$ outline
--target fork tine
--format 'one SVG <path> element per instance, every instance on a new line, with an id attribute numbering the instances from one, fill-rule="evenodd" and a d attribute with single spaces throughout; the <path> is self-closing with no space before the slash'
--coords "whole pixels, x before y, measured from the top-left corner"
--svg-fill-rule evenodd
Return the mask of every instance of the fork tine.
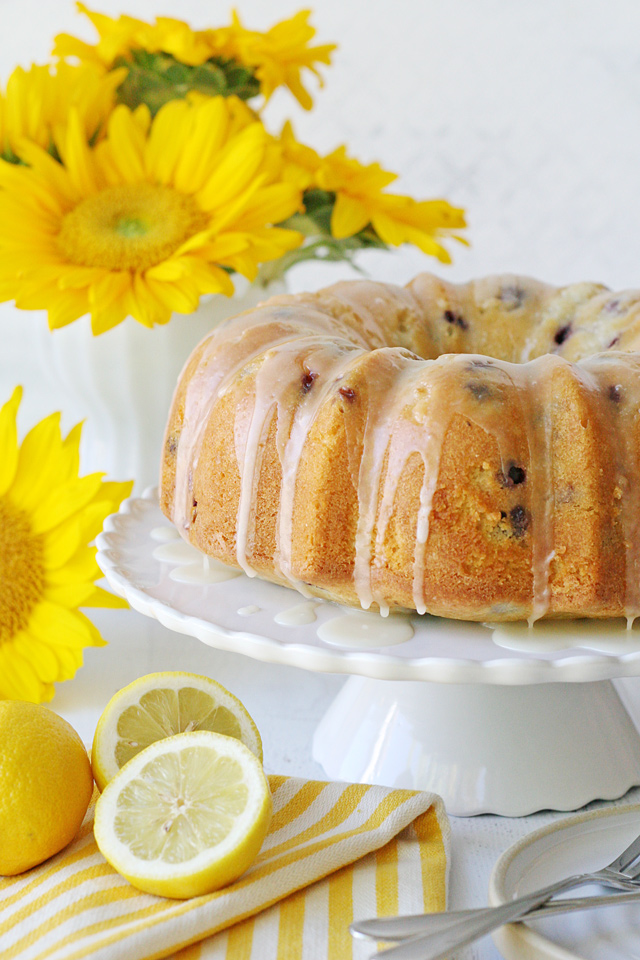
<path id="1" fill-rule="evenodd" d="M 640 856 L 640 834 L 612 863 L 608 865 L 608 869 L 625 872 L 628 867 Z"/>
<path id="2" fill-rule="evenodd" d="M 633 880 L 637 880 L 640 876 L 640 857 L 638 857 L 635 862 L 633 862 L 627 867 L 623 871 L 626 876 Z"/>

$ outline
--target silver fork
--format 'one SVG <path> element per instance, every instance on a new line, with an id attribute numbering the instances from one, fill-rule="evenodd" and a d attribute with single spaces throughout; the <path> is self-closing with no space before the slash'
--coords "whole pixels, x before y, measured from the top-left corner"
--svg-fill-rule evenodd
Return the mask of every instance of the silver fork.
<path id="1" fill-rule="evenodd" d="M 622 890 L 638 889 L 640 882 L 640 847 L 639 835 L 623 852 L 608 865 L 592 873 L 576 874 L 496 908 L 486 908 L 469 912 L 434 914 L 412 917 L 377 918 L 353 923 L 350 928 L 352 935 L 383 940 L 406 938 L 402 944 L 378 953 L 374 956 L 400 960 L 440 960 L 451 951 L 462 947 L 487 934 L 501 925 L 519 920 L 531 911 L 545 903 L 558 893 L 587 883 L 598 882 Z M 428 924 L 434 924 L 430 934 Z"/>

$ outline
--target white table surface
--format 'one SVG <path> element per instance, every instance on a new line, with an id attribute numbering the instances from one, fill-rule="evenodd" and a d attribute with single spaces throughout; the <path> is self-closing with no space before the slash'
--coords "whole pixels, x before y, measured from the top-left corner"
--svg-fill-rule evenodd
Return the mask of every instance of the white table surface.
<path id="1" fill-rule="evenodd" d="M 326 778 L 322 769 L 311 757 L 311 745 L 314 728 L 345 680 L 341 677 L 259 662 L 240 655 L 215 650 L 190 637 L 173 634 L 158 623 L 130 610 L 116 611 L 93 611 L 92 618 L 110 644 L 106 647 L 86 650 L 84 666 L 74 679 L 59 685 L 51 706 L 74 725 L 85 741 L 90 742 L 99 716 L 110 696 L 127 683 L 148 672 L 180 669 L 212 676 L 238 696 L 255 719 L 261 733 L 267 772 L 321 779 Z M 449 904 L 452 909 L 486 904 L 489 876 L 493 865 L 501 853 L 517 839 L 540 826 L 565 815 L 545 812 L 524 818 L 504 818 L 493 816 L 451 819 L 453 837 L 450 879 Z M 498 960 L 500 955 L 489 938 L 459 953 L 453 960 Z M 637 705 L 640 717 L 640 679 L 623 680 L 627 701 Z M 639 788 L 633 790 L 617 803 L 639 802 Z"/>

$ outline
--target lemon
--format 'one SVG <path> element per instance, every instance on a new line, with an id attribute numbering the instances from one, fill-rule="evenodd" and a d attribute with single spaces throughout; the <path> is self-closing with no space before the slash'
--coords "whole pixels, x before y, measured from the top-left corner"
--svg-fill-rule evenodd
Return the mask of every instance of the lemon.
<path id="1" fill-rule="evenodd" d="M 92 752 L 93 775 L 101 791 L 126 762 L 152 743 L 179 733 L 197 730 L 207 730 L 231 736 L 243 742 L 262 761 L 262 744 L 256 725 L 240 701 L 222 686 L 209 678 L 184 672 L 162 672 L 147 675 L 128 685 L 112 697 L 99 720 L 94 737 Z"/>
<path id="2" fill-rule="evenodd" d="M 0 875 L 8 876 L 20 873 L 40 863 L 58 852 L 72 840 L 80 827 L 92 795 L 93 781 L 87 752 L 78 734 L 65 720 L 46 707 L 26 702 L 5 700 L 0 702 Z"/>
<path id="3" fill-rule="evenodd" d="M 268 829 L 272 808 L 269 787 L 260 762 L 246 746 L 236 739 L 209 731 L 198 731 L 176 735 L 154 743 L 131 759 L 109 783 L 97 801 L 94 828 L 97 845 L 112 867 L 139 889 L 148 893 L 180 899 L 206 894 L 230 883 L 245 871 L 257 855 Z"/>

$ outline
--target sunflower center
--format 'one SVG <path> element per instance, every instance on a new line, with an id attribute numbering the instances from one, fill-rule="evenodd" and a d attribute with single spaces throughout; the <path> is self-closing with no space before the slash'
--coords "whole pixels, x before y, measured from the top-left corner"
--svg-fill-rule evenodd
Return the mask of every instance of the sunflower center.
<path id="1" fill-rule="evenodd" d="M 85 199 L 64 217 L 58 239 L 59 248 L 67 261 L 78 265 L 113 270 L 143 271 L 170 257 L 186 239 L 206 227 L 208 218 L 197 206 L 191 197 L 166 186 L 146 183 L 134 184 L 122 184 L 107 188 Z"/>
<path id="2" fill-rule="evenodd" d="M 17 509 L 4 498 L 0 498 L 0 645 L 15 636 L 19 631 L 27 626 L 32 611 L 43 596 L 45 579 L 43 539 L 32 534 L 27 514 Z"/>

